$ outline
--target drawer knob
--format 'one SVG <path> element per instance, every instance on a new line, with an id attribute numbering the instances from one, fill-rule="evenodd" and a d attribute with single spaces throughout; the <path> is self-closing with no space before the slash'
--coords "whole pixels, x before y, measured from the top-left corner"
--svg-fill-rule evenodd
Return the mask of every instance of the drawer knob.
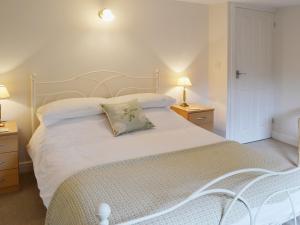
<path id="1" fill-rule="evenodd" d="M 6 181 L 6 179 L 4 178 L 0 178 L 0 183 L 2 183 Z"/>
<path id="2" fill-rule="evenodd" d="M 205 117 L 198 117 L 197 120 L 205 120 L 207 118 Z"/>
<path id="3" fill-rule="evenodd" d="M 6 163 L 4 161 L 0 161 L 0 165 L 2 165 Z"/>
<path id="4" fill-rule="evenodd" d="M 0 147 L 5 147 L 7 145 L 1 144 L 0 143 Z"/>

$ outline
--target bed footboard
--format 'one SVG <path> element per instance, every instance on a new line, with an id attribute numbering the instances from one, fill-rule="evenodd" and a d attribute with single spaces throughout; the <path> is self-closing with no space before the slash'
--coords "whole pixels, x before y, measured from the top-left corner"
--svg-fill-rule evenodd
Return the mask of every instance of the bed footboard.
<path id="1" fill-rule="evenodd" d="M 270 195 L 264 200 L 262 205 L 258 209 L 254 216 L 250 206 L 245 199 L 242 198 L 243 193 L 258 182 L 264 179 L 271 177 L 287 175 L 298 172 L 300 171 L 300 167 L 294 169 L 282 172 L 276 172 L 268 170 L 256 168 L 252 168 L 239 170 L 228 173 L 224 175 L 213 180 L 196 191 L 189 196 L 185 199 L 174 206 L 160 212 L 125 222 L 117 224 L 118 225 L 132 225 L 150 220 L 174 211 L 175 210 L 196 199 L 207 195 L 218 194 L 224 194 L 233 199 L 229 205 L 225 208 L 224 213 L 221 220 L 220 225 L 223 225 L 229 213 L 235 204 L 235 203 L 240 202 L 244 205 L 247 210 L 249 217 L 250 225 L 256 225 L 257 221 L 263 210 L 263 208 L 271 199 L 280 194 L 286 193 L 293 213 L 293 218 L 295 225 L 297 225 L 297 221 L 296 217 L 298 216 L 296 210 L 295 205 L 290 193 L 293 191 L 300 189 L 300 185 L 295 187 L 281 190 Z M 256 173 L 260 174 L 248 183 L 237 193 L 227 189 L 208 189 L 212 186 L 234 176 L 249 173 Z M 111 209 L 109 205 L 105 203 L 100 203 L 98 210 L 98 217 L 100 221 L 99 225 L 109 225 L 109 217 L 111 213 Z"/>
<path id="2" fill-rule="evenodd" d="M 111 209 L 109 205 L 105 203 L 101 203 L 99 206 L 98 210 L 98 214 L 97 215 L 100 221 L 99 225 L 109 225 L 109 217 L 111 213 Z"/>

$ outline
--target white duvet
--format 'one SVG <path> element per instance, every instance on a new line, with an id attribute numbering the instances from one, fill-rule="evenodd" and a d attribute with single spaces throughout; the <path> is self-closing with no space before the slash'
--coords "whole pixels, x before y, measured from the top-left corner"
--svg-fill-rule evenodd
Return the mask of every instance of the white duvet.
<path id="1" fill-rule="evenodd" d="M 47 208 L 55 191 L 64 180 L 81 170 L 97 165 L 128 159 L 174 151 L 216 143 L 224 141 L 223 138 L 194 125 L 187 121 L 168 109 L 165 108 L 145 109 L 146 116 L 157 126 L 154 129 L 136 132 L 124 135 L 114 138 L 107 120 L 105 116 L 101 115 L 65 120 L 59 123 L 48 127 L 40 126 L 34 134 L 28 146 L 28 151 L 32 159 L 35 173 L 40 191 L 40 195 Z"/>
<path id="2" fill-rule="evenodd" d="M 116 137 L 113 136 L 111 129 L 105 116 L 103 115 L 92 116 L 74 119 L 69 119 L 49 127 L 40 126 L 34 134 L 28 146 L 28 151 L 33 161 L 34 169 L 41 195 L 45 206 L 48 207 L 54 193 L 61 183 L 67 178 L 83 169 L 102 164 L 123 160 L 179 150 L 216 143 L 224 141 L 223 138 L 194 125 L 166 108 L 145 109 L 146 116 L 157 126 L 154 129 L 136 132 Z M 268 224 L 273 215 L 277 215 L 275 220 L 284 222 L 291 218 L 291 214 L 290 210 L 281 210 L 290 208 L 287 200 L 278 204 L 267 205 L 264 213 L 259 223 L 264 225 Z M 300 211 L 300 191 L 293 194 L 297 211 Z M 245 225 L 249 224 L 249 218 L 245 217 L 235 225 Z"/>

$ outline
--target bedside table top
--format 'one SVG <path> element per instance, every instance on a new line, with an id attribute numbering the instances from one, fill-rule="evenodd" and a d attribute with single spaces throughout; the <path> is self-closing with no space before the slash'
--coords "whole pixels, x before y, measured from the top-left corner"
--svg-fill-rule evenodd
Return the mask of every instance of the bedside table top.
<path id="1" fill-rule="evenodd" d="M 183 107 L 177 104 L 173 105 L 172 104 L 171 108 L 175 108 L 179 109 L 183 111 L 186 111 L 187 113 L 200 112 L 210 111 L 214 111 L 214 108 L 207 106 L 199 104 L 191 104 L 187 107 Z"/>
<path id="2" fill-rule="evenodd" d="M 5 123 L 5 127 L 0 127 L 0 136 L 4 136 L 16 134 L 18 133 L 18 129 L 17 125 L 15 121 L 8 121 L 6 122 Z M 1 129 L 8 129 L 8 131 L 6 132 L 1 132 Z"/>

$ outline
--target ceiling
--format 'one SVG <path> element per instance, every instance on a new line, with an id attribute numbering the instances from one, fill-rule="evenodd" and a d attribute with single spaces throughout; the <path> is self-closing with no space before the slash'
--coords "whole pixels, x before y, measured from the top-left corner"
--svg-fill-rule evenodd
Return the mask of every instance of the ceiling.
<path id="1" fill-rule="evenodd" d="M 276 7 L 284 7 L 291 6 L 300 5 L 300 0 L 232 0 L 232 2 L 247 3 L 259 5 L 263 6 Z M 231 0 L 178 0 L 181 1 L 192 2 L 204 4 L 212 4 L 216 3 L 227 2 Z"/>

